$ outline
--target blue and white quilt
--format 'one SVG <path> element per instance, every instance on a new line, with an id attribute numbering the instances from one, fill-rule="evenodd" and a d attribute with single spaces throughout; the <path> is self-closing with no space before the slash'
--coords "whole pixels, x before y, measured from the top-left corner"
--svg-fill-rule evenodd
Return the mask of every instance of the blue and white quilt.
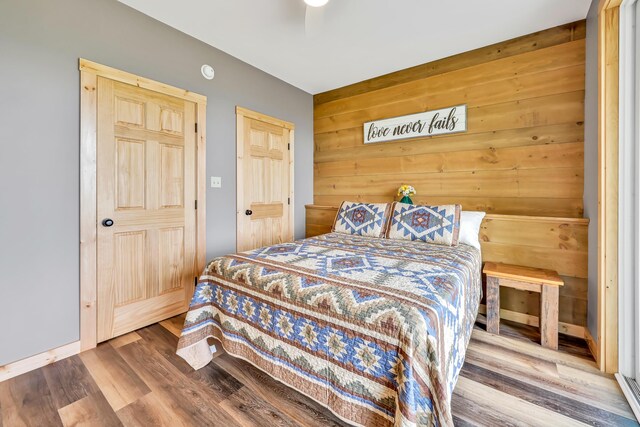
<path id="1" fill-rule="evenodd" d="M 453 424 L 450 404 L 453 389 L 462 366 L 481 297 L 481 259 L 479 250 L 466 245 L 450 247 L 419 242 L 330 233 L 312 238 L 217 258 L 210 262 L 197 285 L 178 346 L 178 353 L 196 369 L 206 365 L 212 358 L 206 338 L 215 336 L 230 354 L 243 358 L 284 383 L 323 404 L 344 420 L 357 425 L 431 426 Z"/>

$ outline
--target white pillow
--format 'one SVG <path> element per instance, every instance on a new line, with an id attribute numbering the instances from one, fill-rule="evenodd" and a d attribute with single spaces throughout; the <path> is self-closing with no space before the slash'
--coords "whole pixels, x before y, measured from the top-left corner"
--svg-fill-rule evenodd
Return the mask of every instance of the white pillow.
<path id="1" fill-rule="evenodd" d="M 461 213 L 459 239 L 458 242 L 472 246 L 480 250 L 481 248 L 479 240 L 479 232 L 482 220 L 486 216 L 485 212 L 467 211 L 462 211 Z"/>

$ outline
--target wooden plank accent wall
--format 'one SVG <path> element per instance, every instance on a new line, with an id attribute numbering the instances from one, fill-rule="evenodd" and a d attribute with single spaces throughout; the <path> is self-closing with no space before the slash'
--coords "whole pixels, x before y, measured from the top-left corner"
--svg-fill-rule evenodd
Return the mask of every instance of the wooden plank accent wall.
<path id="1" fill-rule="evenodd" d="M 587 268 L 587 220 L 583 219 L 585 44 L 585 21 L 579 21 L 358 83 L 314 96 L 314 206 L 307 207 L 307 236 L 327 232 L 335 214 L 335 208 L 343 201 L 387 202 L 394 199 L 397 188 L 404 183 L 413 185 L 418 193 L 414 202 L 434 204 L 461 203 L 464 210 L 481 210 L 490 214 L 484 222 L 481 233 L 484 259 L 557 270 L 567 282 L 560 294 L 560 330 L 583 337 L 586 320 Z M 453 106 L 466 103 L 468 110 L 468 131 L 464 133 L 365 145 L 363 141 L 364 122 Z M 535 323 L 539 314 L 538 295 L 507 289 L 502 292 L 503 317 Z"/>
<path id="2" fill-rule="evenodd" d="M 559 309 L 560 332 L 584 338 L 584 328 L 586 324 L 587 294 L 587 251 L 588 219 L 576 218 L 540 217 L 492 214 L 488 214 L 481 225 L 480 237 L 483 260 L 556 270 L 566 283 L 560 290 L 560 300 Z M 503 287 L 501 291 L 501 314 L 503 318 L 535 325 L 539 316 L 539 293 L 520 291 Z M 311 205 L 306 205 L 306 235 L 309 237 L 330 232 L 338 207 Z"/>
<path id="3" fill-rule="evenodd" d="M 451 57 L 314 96 L 315 153 L 314 158 L 314 204 L 336 206 L 343 200 L 368 201 L 389 201 L 401 183 L 412 184 L 418 192 L 415 202 L 441 203 L 458 202 L 467 210 L 482 210 L 492 213 L 539 216 L 583 217 L 583 178 L 585 23 L 580 21 Z M 463 103 L 468 106 L 468 131 L 464 133 L 365 145 L 363 139 L 363 122 L 442 108 Z"/>

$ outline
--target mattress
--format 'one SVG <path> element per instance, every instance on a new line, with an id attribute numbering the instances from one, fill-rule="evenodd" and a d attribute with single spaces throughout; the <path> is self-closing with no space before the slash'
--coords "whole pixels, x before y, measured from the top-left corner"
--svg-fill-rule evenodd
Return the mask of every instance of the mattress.
<path id="1" fill-rule="evenodd" d="M 476 317 L 481 296 L 481 256 L 477 249 L 463 244 L 453 247 L 415 242 L 331 233 L 290 243 L 276 245 L 213 259 L 207 266 L 196 287 L 176 352 L 197 370 L 213 358 L 206 338 L 215 337 L 229 354 L 246 360 L 285 384 L 314 399 L 351 424 L 383 426 L 452 425 L 451 399 Z"/>

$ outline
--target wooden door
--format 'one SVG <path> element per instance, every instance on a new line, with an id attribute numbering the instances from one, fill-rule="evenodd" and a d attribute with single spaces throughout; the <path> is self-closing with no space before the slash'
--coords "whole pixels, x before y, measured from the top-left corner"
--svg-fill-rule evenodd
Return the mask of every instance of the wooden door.
<path id="1" fill-rule="evenodd" d="M 238 191 L 237 208 L 237 250 L 243 251 L 293 240 L 293 194 L 292 190 L 293 162 L 293 124 L 284 121 L 237 107 L 237 114 Z"/>
<path id="2" fill-rule="evenodd" d="M 196 103 L 104 78 L 98 76 L 97 90 L 97 341 L 100 342 L 186 311 L 192 295 L 196 266 Z"/>

